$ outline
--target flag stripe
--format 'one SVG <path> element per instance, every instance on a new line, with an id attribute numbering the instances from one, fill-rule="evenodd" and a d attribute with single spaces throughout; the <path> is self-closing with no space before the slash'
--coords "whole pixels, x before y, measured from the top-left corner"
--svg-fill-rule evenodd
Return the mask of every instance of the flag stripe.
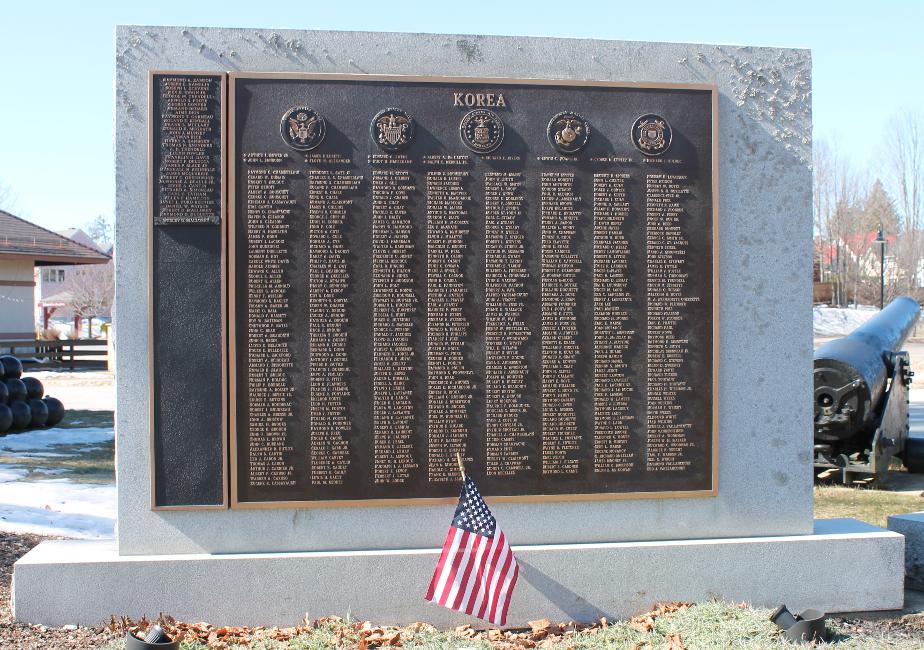
<path id="1" fill-rule="evenodd" d="M 499 536 L 495 535 L 491 540 L 482 556 L 481 561 L 477 569 L 476 582 L 477 580 L 477 588 L 472 590 L 472 594 L 465 611 L 474 612 L 480 611 L 486 591 L 486 572 L 489 568 L 489 564 L 499 544 Z"/>
<path id="2" fill-rule="evenodd" d="M 481 538 L 477 535 L 471 535 L 469 544 L 464 557 L 460 563 L 456 577 L 454 581 L 454 588 L 452 597 L 448 600 L 447 607 L 458 610 L 460 602 L 464 594 L 464 590 L 468 580 L 468 574 L 475 557 L 476 550 L 480 543 Z"/>
<path id="3" fill-rule="evenodd" d="M 451 526 L 446 537 L 436 569 L 432 578 L 425 598 L 432 601 L 437 582 L 442 575 L 442 571 L 454 539 L 459 532 L 459 530 Z"/>
<path id="4" fill-rule="evenodd" d="M 459 575 L 460 569 L 463 569 L 470 555 L 475 536 L 467 531 L 463 533 L 464 541 L 456 555 L 452 565 L 446 587 L 440 600 L 439 604 L 445 607 L 451 608 L 450 603 L 454 601 L 455 597 L 460 585 L 459 580 Z"/>
<path id="5" fill-rule="evenodd" d="M 471 572 L 468 577 L 465 592 L 459 604 L 460 608 L 465 611 L 472 611 L 472 604 L 477 594 L 479 585 L 481 581 L 482 568 L 489 549 L 492 545 L 493 539 L 479 535 L 480 544 L 476 554 L 474 563 L 472 565 Z"/>
<path id="6" fill-rule="evenodd" d="M 513 558 L 511 554 L 507 553 L 504 556 L 504 562 L 503 567 L 499 575 L 499 584 L 501 588 L 496 589 L 492 589 L 493 593 L 492 603 L 489 612 L 488 619 L 492 622 L 496 622 L 496 615 L 499 598 L 502 592 L 502 587 L 506 580 L 510 567 Z"/>
<path id="7" fill-rule="evenodd" d="M 506 541 L 502 533 L 498 533 L 501 540 L 500 553 L 496 561 L 490 584 L 489 591 L 490 595 L 484 615 L 485 618 L 490 618 L 493 604 L 498 594 L 498 589 L 502 582 L 503 573 L 505 569 L 506 550 Z"/>
<path id="8" fill-rule="evenodd" d="M 476 617 L 483 619 L 489 605 L 494 589 L 495 579 L 495 575 L 499 573 L 500 564 L 499 559 L 504 547 L 504 537 L 502 532 L 498 532 L 495 536 L 496 547 L 491 559 L 491 563 L 490 570 L 485 578 L 484 584 L 485 588 L 485 593 L 483 601 L 479 610 Z"/>
<path id="9" fill-rule="evenodd" d="M 464 611 L 461 604 L 466 601 L 469 594 L 469 590 L 474 584 L 470 578 L 474 568 L 483 550 L 483 546 L 488 538 L 478 535 L 473 536 L 474 541 L 463 575 L 459 581 L 458 579 L 459 587 L 456 597 L 453 602 L 452 609 L 459 611 Z"/>
<path id="10" fill-rule="evenodd" d="M 503 603 L 503 608 L 498 625 L 504 625 L 506 622 L 509 605 L 511 600 L 509 596 L 512 592 L 515 586 L 518 576 L 518 564 L 514 561 L 513 570 L 513 576 L 509 583 L 504 590 Z"/>
<path id="11" fill-rule="evenodd" d="M 451 580 L 454 574 L 453 568 L 460 552 L 464 548 L 464 544 L 468 533 L 455 528 L 455 534 L 453 540 L 453 548 L 451 549 L 438 584 L 434 596 L 434 602 L 442 604 L 444 593 L 447 589 L 451 587 Z"/>

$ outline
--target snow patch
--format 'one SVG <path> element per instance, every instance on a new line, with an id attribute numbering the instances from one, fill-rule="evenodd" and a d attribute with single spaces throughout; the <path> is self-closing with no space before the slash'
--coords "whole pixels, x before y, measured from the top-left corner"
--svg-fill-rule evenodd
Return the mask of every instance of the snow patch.
<path id="1" fill-rule="evenodd" d="M 822 306 L 813 307 L 813 333 L 815 337 L 838 337 L 847 335 L 879 312 L 878 308 L 862 305 L 855 308 L 834 308 Z"/>
<path id="2" fill-rule="evenodd" d="M 29 475 L 28 468 L 18 465 L 14 462 L 0 465 L 0 530 L 15 532 L 88 539 L 113 538 L 115 528 L 117 494 L 115 484 L 76 483 L 66 477 L 31 481 L 21 480 Z M 0 454 L 25 459 L 47 459 L 53 465 L 56 458 L 79 458 L 82 454 L 114 439 L 113 428 L 85 428 L 81 429 L 53 429 L 29 431 L 0 438 Z M 62 474 L 63 469 L 51 467 L 41 469 L 44 474 Z M 65 450 L 62 446 L 73 446 L 74 450 Z"/>
<path id="3" fill-rule="evenodd" d="M 116 515 L 116 489 L 114 485 L 79 484 L 66 479 L 54 479 L 34 482 L 11 481 L 0 484 L 0 528 L 6 531 L 91 539 L 112 538 L 114 534 Z"/>
<path id="4" fill-rule="evenodd" d="M 48 450 L 59 445 L 89 445 L 96 446 L 114 439 L 114 430 L 110 428 L 80 428 L 74 429 L 52 428 L 53 429 L 35 430 L 8 435 L 0 439 L 0 452 L 33 452 L 41 450 Z"/>

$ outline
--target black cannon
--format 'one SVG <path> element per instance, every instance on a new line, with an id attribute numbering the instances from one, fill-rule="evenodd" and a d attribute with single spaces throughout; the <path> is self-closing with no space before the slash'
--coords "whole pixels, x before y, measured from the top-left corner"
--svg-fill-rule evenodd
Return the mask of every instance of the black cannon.
<path id="1" fill-rule="evenodd" d="M 825 343 L 814 352 L 814 467 L 824 475 L 840 471 L 842 480 L 848 481 L 848 473 L 873 475 L 880 478 L 888 472 L 893 457 L 901 458 L 908 471 L 924 473 L 924 439 L 909 438 L 908 409 L 908 391 L 913 376 L 908 353 L 901 350 L 920 313 L 920 305 L 911 297 L 898 297 L 879 313 L 845 337 Z"/>

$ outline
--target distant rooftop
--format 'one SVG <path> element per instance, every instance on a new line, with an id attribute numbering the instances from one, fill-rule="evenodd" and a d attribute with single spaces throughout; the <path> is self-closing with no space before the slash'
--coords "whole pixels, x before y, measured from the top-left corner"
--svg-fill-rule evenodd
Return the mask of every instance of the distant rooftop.
<path id="1" fill-rule="evenodd" d="M 26 221 L 0 209 L 0 258 L 32 258 L 36 266 L 43 266 L 67 264 L 105 264 L 112 258 L 93 248 Z"/>
<path id="2" fill-rule="evenodd" d="M 80 228 L 68 228 L 62 230 L 54 231 L 58 234 L 62 236 L 101 252 L 105 253 L 108 252 L 84 231 Z"/>

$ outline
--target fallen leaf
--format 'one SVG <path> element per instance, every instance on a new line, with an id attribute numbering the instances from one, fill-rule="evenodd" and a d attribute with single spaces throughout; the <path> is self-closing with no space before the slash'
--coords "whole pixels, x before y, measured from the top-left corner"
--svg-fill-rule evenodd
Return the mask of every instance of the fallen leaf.
<path id="1" fill-rule="evenodd" d="M 470 638 L 474 637 L 476 633 L 469 624 L 465 624 L 455 628 L 455 634 L 464 638 Z"/>
<path id="2" fill-rule="evenodd" d="M 666 638 L 666 643 L 663 650 L 686 650 L 686 649 L 682 642 L 679 634 L 675 633 L 669 633 Z"/>
<path id="3" fill-rule="evenodd" d="M 528 625 L 530 626 L 533 639 L 540 640 L 546 637 L 550 632 L 552 625 L 548 619 L 540 619 L 538 620 L 528 621 Z"/>

